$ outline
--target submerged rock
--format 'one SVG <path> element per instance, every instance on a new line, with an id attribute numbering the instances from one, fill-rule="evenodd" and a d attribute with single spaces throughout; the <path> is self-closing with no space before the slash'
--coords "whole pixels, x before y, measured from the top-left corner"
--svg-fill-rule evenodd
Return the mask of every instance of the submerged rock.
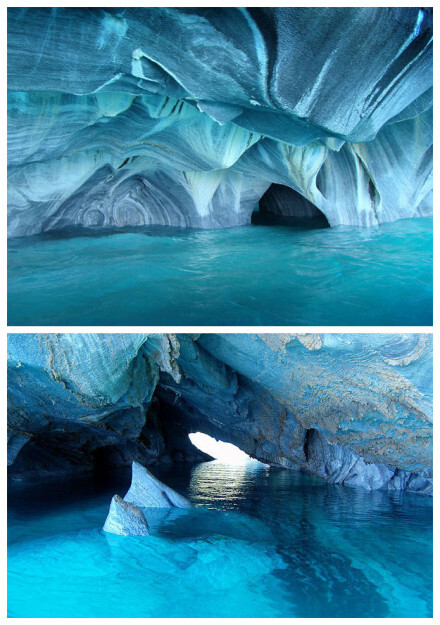
<path id="1" fill-rule="evenodd" d="M 144 508 L 171 508 L 169 507 L 184 508 L 191 507 L 191 503 L 185 498 L 153 476 L 147 469 L 137 462 L 132 462 L 132 482 L 129 490 L 123 500 Z"/>
<path id="2" fill-rule="evenodd" d="M 142 536 L 149 535 L 149 531 L 148 524 L 143 513 L 138 507 L 131 503 L 123 500 L 119 495 L 115 495 L 112 499 L 110 506 L 110 510 L 104 525 L 103 530 L 110 533 L 127 536 Z"/>

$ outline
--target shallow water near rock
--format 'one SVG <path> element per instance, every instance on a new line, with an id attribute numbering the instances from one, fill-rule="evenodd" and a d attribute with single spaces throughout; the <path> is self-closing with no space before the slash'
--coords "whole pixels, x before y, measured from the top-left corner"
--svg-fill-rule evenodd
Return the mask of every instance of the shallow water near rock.
<path id="1" fill-rule="evenodd" d="M 255 461 L 233 466 L 214 461 L 191 466 L 169 466 L 153 473 L 193 501 L 195 508 L 183 510 L 146 511 L 151 533 L 148 537 L 120 537 L 101 532 L 112 494 L 118 492 L 123 495 L 130 482 L 130 471 L 123 469 L 108 475 L 104 483 L 90 476 L 46 481 L 42 484 L 11 483 L 9 495 L 8 564 L 8 612 L 10 617 L 409 617 L 432 617 L 432 499 L 416 495 L 367 491 L 326 484 L 318 479 L 300 473 L 269 468 Z"/>
<path id="2" fill-rule="evenodd" d="M 407 219 L 371 228 L 315 228 L 275 226 L 251 226 L 221 230 L 201 231 L 158 228 L 98 234 L 92 232 L 53 234 L 10 240 L 8 256 L 8 324 L 13 325 L 348 325 L 432 325 L 432 221 L 428 219 Z"/>

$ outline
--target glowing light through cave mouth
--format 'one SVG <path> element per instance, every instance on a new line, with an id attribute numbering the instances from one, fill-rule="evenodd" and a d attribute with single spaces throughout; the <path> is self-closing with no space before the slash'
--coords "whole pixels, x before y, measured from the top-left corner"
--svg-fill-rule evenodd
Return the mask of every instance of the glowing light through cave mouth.
<path id="1" fill-rule="evenodd" d="M 203 433 L 198 432 L 189 434 L 189 437 L 193 445 L 202 451 L 208 454 L 219 461 L 230 464 L 241 464 L 252 460 L 247 454 L 234 445 L 232 444 L 219 441 Z"/>

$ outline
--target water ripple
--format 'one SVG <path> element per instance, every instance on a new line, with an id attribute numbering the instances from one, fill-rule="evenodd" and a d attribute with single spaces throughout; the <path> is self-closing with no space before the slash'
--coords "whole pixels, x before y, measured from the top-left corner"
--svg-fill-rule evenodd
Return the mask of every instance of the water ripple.
<path id="1" fill-rule="evenodd" d="M 214 231 L 187 231 L 157 228 L 90 236 L 47 235 L 10 241 L 8 261 L 8 322 L 12 325 L 391 325 L 432 325 L 432 222 L 426 219 L 409 219 L 368 229 L 343 227 L 311 230 L 290 227 L 256 226 Z"/>

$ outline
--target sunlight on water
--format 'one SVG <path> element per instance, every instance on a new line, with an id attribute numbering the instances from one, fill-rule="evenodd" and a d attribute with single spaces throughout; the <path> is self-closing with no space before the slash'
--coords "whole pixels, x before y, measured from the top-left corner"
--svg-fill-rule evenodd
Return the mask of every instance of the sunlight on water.
<path id="1" fill-rule="evenodd" d="M 99 235 L 84 231 L 81 236 L 49 235 L 10 240 L 8 255 L 8 324 L 13 325 L 386 325 L 432 325 L 432 221 L 428 219 L 408 219 L 374 228 L 305 229 L 301 227 L 256 226 L 210 231 L 192 231 L 158 228 Z"/>
<path id="2" fill-rule="evenodd" d="M 370 492 L 328 484 L 300 473 L 270 468 L 255 462 L 232 466 L 216 461 L 191 466 L 178 465 L 153 470 L 160 479 L 190 498 L 196 506 L 190 509 L 145 510 L 152 534 L 148 537 L 120 537 L 100 532 L 113 493 L 125 494 L 131 474 L 126 469 L 109 476 L 106 484 L 94 483 L 92 475 L 68 480 L 48 480 L 39 485 L 11 484 L 9 496 L 8 565 L 8 612 L 11 617 L 318 617 L 432 617 L 432 499 L 421 496 L 398 493 Z"/>

